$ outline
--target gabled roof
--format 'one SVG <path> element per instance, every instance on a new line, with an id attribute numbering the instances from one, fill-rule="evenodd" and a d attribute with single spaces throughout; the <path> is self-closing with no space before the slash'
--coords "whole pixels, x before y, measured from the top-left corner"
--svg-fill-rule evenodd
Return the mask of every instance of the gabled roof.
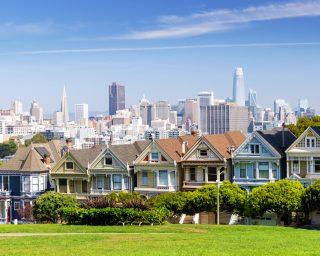
<path id="1" fill-rule="evenodd" d="M 107 146 L 105 145 L 99 145 L 88 149 L 72 150 L 69 151 L 69 154 L 80 164 L 83 169 L 87 169 L 88 168 L 88 164 L 91 164 L 96 158 Z"/>
<path id="2" fill-rule="evenodd" d="M 204 136 L 207 141 L 225 158 L 227 159 L 231 158 L 230 152 L 229 149 L 230 146 L 234 146 L 236 150 L 244 141 L 245 141 L 246 137 L 242 132 L 238 131 L 230 131 L 223 134 L 215 135 L 206 135 Z"/>
<path id="3" fill-rule="evenodd" d="M 296 139 L 295 135 L 290 131 L 291 130 L 286 129 L 282 132 L 282 128 L 278 128 L 268 131 L 257 131 L 257 133 L 265 139 L 283 158 L 285 156 L 285 152 L 292 144 Z"/>
<path id="4" fill-rule="evenodd" d="M 156 140 L 156 142 L 171 158 L 177 162 L 181 162 L 182 152 L 182 145 L 184 141 L 186 144 L 186 152 L 192 147 L 197 140 L 198 139 L 196 136 L 190 135 L 186 135 L 188 136 L 181 136 L 177 138 L 165 139 L 160 139 Z"/>
<path id="5" fill-rule="evenodd" d="M 126 166 L 127 164 L 131 166 L 136 158 L 141 154 L 144 149 L 148 147 L 148 145 L 152 142 L 145 140 L 143 141 L 137 141 L 132 144 L 112 145 L 109 146 L 110 149 L 121 162 Z"/>
<path id="6" fill-rule="evenodd" d="M 320 127 L 318 126 L 311 126 L 312 130 L 318 134 L 316 135 L 319 135 L 320 137 Z"/>
<path id="7" fill-rule="evenodd" d="M 315 126 L 308 126 L 310 127 L 306 128 L 304 132 L 297 138 L 296 139 L 286 150 L 286 153 L 290 152 L 290 151 L 300 143 L 305 136 L 307 136 L 308 132 L 311 132 L 309 131 L 316 133 L 315 135 L 319 137 L 320 137 L 319 129 L 320 129 L 319 127 Z"/>
<path id="8" fill-rule="evenodd" d="M 7 162 L 0 166 L 0 171 L 10 171 L 33 172 L 41 172 L 48 171 L 47 166 L 43 162 L 43 157 L 41 154 L 42 150 L 50 154 L 51 162 L 51 169 L 60 159 L 58 142 L 50 142 L 51 143 L 32 144 L 27 147 L 19 147 L 14 157 Z M 55 143 L 55 147 L 54 144 Z"/>

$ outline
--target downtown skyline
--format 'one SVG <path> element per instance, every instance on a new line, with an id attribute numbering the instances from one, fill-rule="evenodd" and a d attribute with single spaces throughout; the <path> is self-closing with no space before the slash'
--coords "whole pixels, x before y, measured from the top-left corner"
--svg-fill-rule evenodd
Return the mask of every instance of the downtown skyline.
<path id="1" fill-rule="evenodd" d="M 0 89 L 0 108 L 7 108 L 14 99 L 22 100 L 26 110 L 35 98 L 44 109 L 45 113 L 51 113 L 59 109 L 62 89 L 65 83 L 68 97 L 70 111 L 76 103 L 88 103 L 91 111 L 108 111 L 108 85 L 114 81 L 122 82 L 126 87 L 126 103 L 127 107 L 138 102 L 144 92 L 150 101 L 167 100 L 174 105 L 181 98 L 195 98 L 199 91 L 214 91 L 216 98 L 223 99 L 232 96 L 232 84 L 234 68 L 243 66 L 246 97 L 250 88 L 256 91 L 258 104 L 265 107 L 272 107 L 274 98 L 283 98 L 293 107 L 297 106 L 299 98 L 308 98 L 311 106 L 320 111 L 316 91 L 319 85 L 318 77 L 320 60 L 320 36 L 318 32 L 320 21 L 320 1 L 285 1 L 280 3 L 276 1 L 225 1 L 221 3 L 190 1 L 167 1 L 150 4 L 146 1 L 137 1 L 133 4 L 129 1 L 96 1 L 94 5 L 86 1 L 60 1 L 39 3 L 38 1 L 10 1 L 10 3 L 0 3 L 0 7 L 4 12 L 0 20 Z"/>

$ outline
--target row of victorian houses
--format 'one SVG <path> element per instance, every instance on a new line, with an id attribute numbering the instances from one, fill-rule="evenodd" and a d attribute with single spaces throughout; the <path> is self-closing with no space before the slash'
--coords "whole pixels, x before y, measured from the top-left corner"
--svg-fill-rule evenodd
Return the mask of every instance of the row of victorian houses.
<path id="1" fill-rule="evenodd" d="M 224 180 L 230 180 L 249 192 L 255 187 L 284 178 L 300 180 L 306 187 L 314 180 L 320 177 L 320 127 L 309 127 L 298 139 L 287 129 L 277 129 L 270 131 L 258 131 L 251 134 L 247 137 L 239 131 L 234 131 L 219 135 L 209 135 L 199 136 L 195 134 L 171 139 L 163 139 L 151 141 L 140 141 L 127 145 L 105 145 L 83 150 L 73 150 L 69 140 L 65 144 L 55 140 L 45 144 L 37 144 L 19 148 L 16 154 L 11 160 L 0 167 L 0 223 L 8 223 L 15 219 L 21 219 L 21 213 L 24 208 L 31 205 L 34 199 L 47 190 L 53 190 L 74 196 L 79 201 L 94 197 L 102 196 L 114 191 L 136 191 L 148 197 L 156 196 L 162 193 L 181 191 L 191 191 L 207 184 L 215 184 Z"/>

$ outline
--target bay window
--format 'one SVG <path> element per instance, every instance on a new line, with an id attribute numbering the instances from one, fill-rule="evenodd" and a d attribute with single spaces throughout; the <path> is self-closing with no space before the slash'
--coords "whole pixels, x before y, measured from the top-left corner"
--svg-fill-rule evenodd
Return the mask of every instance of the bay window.
<path id="1" fill-rule="evenodd" d="M 168 184 L 168 171 L 164 170 L 160 170 L 159 173 L 159 185 L 162 186 L 167 186 Z"/>
<path id="2" fill-rule="evenodd" d="M 267 178 L 269 178 L 269 163 L 267 162 L 259 162 L 259 178 L 269 179 Z"/>
<path id="3" fill-rule="evenodd" d="M 120 174 L 114 174 L 113 177 L 113 189 L 116 190 L 121 190 L 122 188 L 122 175 Z"/>

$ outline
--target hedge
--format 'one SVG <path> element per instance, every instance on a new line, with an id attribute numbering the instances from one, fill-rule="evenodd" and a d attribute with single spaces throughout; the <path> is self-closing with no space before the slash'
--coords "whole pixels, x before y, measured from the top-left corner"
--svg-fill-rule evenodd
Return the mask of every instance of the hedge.
<path id="1" fill-rule="evenodd" d="M 93 208 L 87 209 L 76 207 L 72 207 L 68 208 L 63 208 L 62 213 L 64 221 L 69 224 L 94 225 L 140 225 L 159 225 L 165 223 L 170 215 L 170 211 L 164 208 L 159 208 L 145 211 L 137 209 L 131 208 L 111 208 L 111 207 L 100 209 Z"/>

